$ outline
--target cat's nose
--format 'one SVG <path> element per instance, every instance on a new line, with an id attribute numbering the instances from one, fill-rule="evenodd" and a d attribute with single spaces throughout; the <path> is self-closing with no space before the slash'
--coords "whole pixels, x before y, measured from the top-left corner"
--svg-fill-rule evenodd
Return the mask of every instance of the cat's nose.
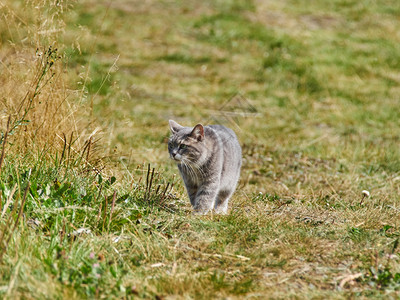
<path id="1" fill-rule="evenodd" d="M 181 157 L 180 156 L 177 151 L 173 151 L 171 154 L 172 158 L 175 160 L 180 160 Z"/>

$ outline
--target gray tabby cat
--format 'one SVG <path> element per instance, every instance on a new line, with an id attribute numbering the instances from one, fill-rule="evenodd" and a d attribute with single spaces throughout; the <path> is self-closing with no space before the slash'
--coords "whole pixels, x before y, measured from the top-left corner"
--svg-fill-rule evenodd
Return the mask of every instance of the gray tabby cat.
<path id="1" fill-rule="evenodd" d="M 220 125 L 215 125 L 205 126 L 198 124 L 194 128 L 188 127 L 183 127 L 171 119 L 169 123 L 172 134 L 168 143 L 168 148 L 170 156 L 178 165 L 179 170 L 184 181 L 190 201 L 194 209 L 194 214 L 206 214 L 214 208 L 216 213 L 227 214 L 228 202 L 235 190 L 239 178 L 242 158 L 241 148 L 235 134 L 232 130 Z"/>

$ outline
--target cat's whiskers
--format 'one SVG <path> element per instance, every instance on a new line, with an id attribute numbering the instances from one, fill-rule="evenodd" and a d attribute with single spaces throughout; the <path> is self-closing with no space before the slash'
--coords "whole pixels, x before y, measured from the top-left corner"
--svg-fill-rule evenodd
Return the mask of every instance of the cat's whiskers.
<path id="1" fill-rule="evenodd" d="M 192 175 L 196 182 L 202 182 L 205 177 L 206 179 L 206 175 L 199 164 L 188 157 L 186 159 L 186 156 L 183 160 L 185 161 L 185 165 L 188 169 L 191 175 Z"/>
<path id="2" fill-rule="evenodd" d="M 190 169 L 191 173 L 195 179 L 197 181 L 195 182 L 200 182 L 200 181 L 203 177 L 201 173 L 202 172 L 197 172 L 201 170 L 198 169 L 194 167 L 196 166 L 191 162 L 193 161 L 187 160 L 186 163 Z M 199 178 L 199 174 L 200 176 L 202 178 Z"/>
<path id="3" fill-rule="evenodd" d="M 191 177 L 196 177 L 196 175 L 194 171 L 188 162 L 186 158 L 183 157 L 181 160 L 181 163 L 184 168 L 186 171 L 190 176 Z"/>
<path id="4" fill-rule="evenodd" d="M 197 172 L 195 173 L 198 173 L 201 177 L 203 180 L 206 176 L 206 175 L 200 164 L 194 161 L 189 162 L 191 163 L 192 168 L 196 170 Z"/>

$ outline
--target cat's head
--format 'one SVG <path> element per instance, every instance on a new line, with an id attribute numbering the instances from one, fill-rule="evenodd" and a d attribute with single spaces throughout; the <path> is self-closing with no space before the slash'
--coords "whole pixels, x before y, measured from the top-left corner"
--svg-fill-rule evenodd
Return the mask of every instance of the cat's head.
<path id="1" fill-rule="evenodd" d="M 195 127 L 184 127 L 180 125 L 176 122 L 170 119 L 169 123 L 170 129 L 172 134 L 168 142 L 168 148 L 171 159 L 172 159 L 178 163 L 200 164 L 207 156 L 207 148 L 205 142 L 204 126 L 198 123 Z"/>

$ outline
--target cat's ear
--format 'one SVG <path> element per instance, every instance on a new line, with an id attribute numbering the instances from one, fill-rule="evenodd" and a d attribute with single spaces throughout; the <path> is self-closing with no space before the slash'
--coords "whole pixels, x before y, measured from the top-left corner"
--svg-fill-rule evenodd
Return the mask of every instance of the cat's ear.
<path id="1" fill-rule="evenodd" d="M 204 138 L 204 128 L 202 124 L 197 124 L 193 129 L 190 135 L 190 136 L 198 141 L 202 141 Z"/>
<path id="2" fill-rule="evenodd" d="M 179 131 L 184 127 L 180 125 L 176 122 L 172 120 L 169 120 L 169 124 L 171 132 L 174 133 L 178 132 Z"/>

